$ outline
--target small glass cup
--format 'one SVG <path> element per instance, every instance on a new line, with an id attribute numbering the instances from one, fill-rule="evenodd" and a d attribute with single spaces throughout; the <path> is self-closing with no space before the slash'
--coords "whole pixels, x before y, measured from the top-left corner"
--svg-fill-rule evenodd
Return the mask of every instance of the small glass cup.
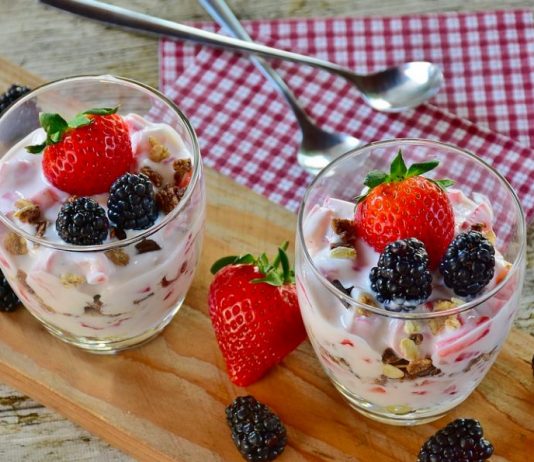
<path id="1" fill-rule="evenodd" d="M 108 242 L 101 245 L 81 246 L 47 240 L 13 218 L 8 206 L 17 199 L 16 191 L 0 193 L 0 266 L 10 284 L 26 307 L 53 335 L 66 342 L 94 353 L 112 353 L 143 344 L 161 332 L 179 310 L 190 286 L 200 256 L 205 216 L 205 189 L 198 141 L 190 122 L 174 104 L 158 91 L 136 81 L 110 76 L 83 76 L 68 78 L 43 85 L 17 101 L 0 119 L 0 158 L 16 145 L 25 146 L 23 139 L 39 126 L 38 111 L 59 113 L 68 120 L 76 114 L 90 108 L 119 106 L 119 114 L 138 114 L 151 123 L 165 123 L 179 135 L 179 149 L 188 154 L 192 163 L 191 178 L 178 205 L 150 228 L 135 233 L 126 239 Z M 56 188 L 50 187 L 35 193 L 36 202 L 58 201 Z M 25 168 L 22 164 L 19 173 L 23 177 Z M 125 253 L 130 260 L 124 265 Z"/>
<path id="2" fill-rule="evenodd" d="M 296 245 L 296 277 L 299 302 L 303 319 L 312 345 L 328 377 L 353 408 L 371 419 L 395 425 L 416 425 L 436 420 L 466 399 L 486 375 L 506 339 L 516 313 L 524 279 L 526 238 L 524 215 L 518 198 L 504 178 L 486 163 L 471 153 L 449 145 L 426 140 L 400 139 L 373 143 L 345 154 L 320 172 L 306 192 L 299 212 Z M 335 279 L 338 271 L 333 264 L 328 271 L 319 269 L 313 257 L 320 251 L 313 246 L 329 244 L 324 240 L 330 218 L 321 215 L 321 206 L 331 198 L 352 202 L 361 191 L 366 173 L 373 169 L 389 171 L 389 164 L 401 148 L 407 165 L 431 159 L 440 160 L 440 167 L 425 175 L 434 179 L 449 178 L 469 197 L 483 193 L 488 200 L 477 213 L 488 213 L 488 203 L 493 209 L 493 227 L 496 237 L 496 247 L 510 264 L 506 274 L 497 275 L 493 286 L 472 300 L 459 302 L 420 312 L 392 312 L 366 301 L 365 297 L 352 298 L 330 282 Z M 468 224 L 456 222 L 460 231 Z"/>

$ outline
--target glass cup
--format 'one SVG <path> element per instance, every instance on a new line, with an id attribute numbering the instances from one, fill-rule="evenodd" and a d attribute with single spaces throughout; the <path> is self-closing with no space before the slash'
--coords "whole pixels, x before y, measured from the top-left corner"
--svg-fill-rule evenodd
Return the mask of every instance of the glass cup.
<path id="1" fill-rule="evenodd" d="M 0 190 L 0 266 L 10 284 L 26 307 L 53 335 L 66 342 L 94 353 L 112 353 L 147 342 L 155 336 L 170 322 L 181 306 L 191 283 L 200 256 L 205 216 L 205 190 L 198 142 L 191 124 L 176 106 L 161 93 L 141 83 L 111 76 L 84 76 L 64 79 L 41 86 L 19 100 L 0 118 L 0 158 L 13 149 L 23 149 L 28 143 L 28 134 L 39 127 L 38 112 L 58 112 L 68 121 L 76 114 L 90 108 L 119 106 L 120 115 L 137 114 L 152 124 L 167 124 L 165 128 L 150 125 L 155 140 L 165 132 L 172 143 L 172 154 L 189 157 L 192 165 L 191 178 L 178 204 L 166 215 L 161 216 L 152 227 L 142 231 L 129 232 L 127 238 L 119 236 L 100 245 L 79 246 L 46 239 L 49 229 L 42 235 L 36 226 L 22 223 L 13 218 L 13 203 L 21 197 L 17 190 L 17 177 L 21 181 L 39 164 L 20 162 L 11 176 L 12 191 Z M 40 206 L 42 211 L 57 209 L 65 194 L 45 181 L 37 182 L 31 200 Z M 142 133 L 146 126 L 142 120 L 133 116 L 130 129 L 137 124 L 137 150 L 148 149 L 150 139 Z M 172 165 L 163 161 L 159 166 L 172 169 Z M 0 160 L 0 178 L 4 166 Z M 99 201 L 105 204 L 105 197 Z"/>
<path id="2" fill-rule="evenodd" d="M 328 377 L 353 408 L 370 418 L 393 425 L 414 425 L 436 420 L 466 399 L 486 375 L 506 339 L 516 313 L 524 279 L 526 238 L 524 214 L 517 196 L 503 177 L 475 155 L 452 146 L 427 140 L 400 139 L 374 143 L 352 151 L 337 159 L 319 174 L 307 190 L 299 212 L 296 245 L 296 276 L 298 297 L 302 315 L 313 348 Z M 368 283 L 370 267 L 376 265 L 377 253 L 371 258 L 359 249 L 353 262 L 330 258 L 328 236 L 332 216 L 328 210 L 337 208 L 352 219 L 355 197 L 360 194 L 366 173 L 373 169 L 389 171 L 389 164 L 401 148 L 407 165 L 431 159 L 440 160 L 439 167 L 425 175 L 433 179 L 449 178 L 455 181 L 454 187 L 469 197 L 475 197 L 478 205 L 465 216 L 461 215 L 461 194 L 449 189 L 449 196 L 454 205 L 457 232 L 481 228 L 481 224 L 491 222 L 483 231 L 503 256 L 491 282 L 481 294 L 470 300 L 448 300 L 436 298 L 436 289 L 423 310 L 416 312 L 395 312 L 384 309 L 374 302 Z M 357 280 L 353 283 L 359 290 L 348 295 L 332 283 L 347 269 L 356 269 Z M 332 198 L 347 201 L 342 207 L 340 202 L 329 202 Z"/>

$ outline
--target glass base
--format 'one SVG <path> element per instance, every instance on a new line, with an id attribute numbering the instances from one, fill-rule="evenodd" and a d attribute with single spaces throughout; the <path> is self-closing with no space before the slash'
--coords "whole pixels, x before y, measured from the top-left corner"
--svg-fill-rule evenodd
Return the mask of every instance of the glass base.
<path id="1" fill-rule="evenodd" d="M 334 380 L 330 377 L 335 387 L 348 402 L 352 408 L 361 414 L 373 420 L 390 425 L 401 426 L 413 426 L 425 424 L 439 419 L 446 415 L 447 413 L 466 399 L 468 395 L 457 398 L 455 400 L 448 402 L 446 406 L 440 406 L 439 408 L 423 409 L 415 411 L 408 409 L 404 410 L 401 405 L 395 413 L 383 407 L 369 402 L 353 394 L 345 387 Z"/>
<path id="2" fill-rule="evenodd" d="M 64 342 L 94 354 L 107 355 L 118 353 L 125 350 L 136 348 L 149 342 L 155 338 L 172 320 L 183 304 L 183 298 L 163 319 L 159 324 L 136 336 L 127 338 L 108 337 L 104 338 L 73 336 L 39 318 L 39 320 L 52 335 Z"/>

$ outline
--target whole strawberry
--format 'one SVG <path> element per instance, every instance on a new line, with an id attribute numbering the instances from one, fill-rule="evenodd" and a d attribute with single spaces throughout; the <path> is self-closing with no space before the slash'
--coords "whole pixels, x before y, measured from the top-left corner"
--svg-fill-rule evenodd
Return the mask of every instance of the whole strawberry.
<path id="1" fill-rule="evenodd" d="M 279 250 L 276 258 L 271 265 L 264 253 L 258 259 L 249 254 L 241 257 L 226 257 L 216 262 L 211 270 L 215 277 L 210 286 L 209 293 L 209 312 L 217 340 L 226 363 L 228 374 L 232 382 L 240 386 L 247 386 L 258 380 L 271 368 L 277 364 L 306 338 L 306 333 L 302 322 L 297 299 L 293 273 L 290 269 L 286 253 L 287 242 Z"/>
<path id="2" fill-rule="evenodd" d="M 49 182 L 58 188 L 73 195 L 86 196 L 106 192 L 114 181 L 133 167 L 133 153 L 127 125 L 121 116 L 116 113 L 118 108 L 100 108 L 89 110 L 79 114 L 69 123 L 58 114 L 50 113 L 41 113 L 38 118 L 47 135 L 47 139 L 43 144 L 26 147 L 28 151 L 35 154 L 43 152 L 42 164 L 44 173 Z"/>
<path id="3" fill-rule="evenodd" d="M 400 151 L 391 165 L 389 174 L 381 171 L 371 171 L 363 182 L 369 189 L 367 193 L 358 197 L 354 221 L 357 235 L 361 237 L 377 251 L 382 252 L 386 245 L 401 239 L 416 238 L 423 242 L 429 255 L 430 267 L 435 268 L 439 263 L 454 235 L 454 215 L 445 188 L 453 184 L 451 180 L 433 180 L 420 176 L 438 166 L 438 160 L 414 164 L 407 168 Z"/>

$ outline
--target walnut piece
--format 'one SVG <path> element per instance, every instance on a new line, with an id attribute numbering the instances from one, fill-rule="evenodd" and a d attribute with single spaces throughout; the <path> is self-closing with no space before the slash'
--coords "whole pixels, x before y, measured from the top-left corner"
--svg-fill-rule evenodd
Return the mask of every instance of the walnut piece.
<path id="1" fill-rule="evenodd" d="M 169 150 L 154 137 L 149 137 L 148 142 L 149 140 L 150 147 L 149 154 L 149 158 L 153 161 L 158 163 L 164 160 L 170 156 Z"/>
<path id="2" fill-rule="evenodd" d="M 130 258 L 128 254 L 121 248 L 117 248 L 119 249 L 112 249 L 104 252 L 106 257 L 116 265 L 119 266 L 124 266 L 128 265 Z"/>
<path id="3" fill-rule="evenodd" d="M 163 183 L 163 179 L 162 175 L 154 170 L 149 166 L 144 166 L 140 169 L 140 173 L 141 173 L 147 176 L 154 186 L 157 188 L 161 187 Z"/>
<path id="4" fill-rule="evenodd" d="M 331 248 L 340 247 L 338 246 L 346 247 L 350 247 L 355 248 L 356 240 L 354 221 L 346 219 L 334 218 L 331 224 L 333 230 L 339 237 L 339 241 L 331 244 Z"/>
<path id="5" fill-rule="evenodd" d="M 14 217 L 19 219 L 21 222 L 34 224 L 38 222 L 41 214 L 39 206 L 30 201 L 26 199 L 19 199 L 14 203 L 17 209 L 14 213 Z"/>
<path id="6" fill-rule="evenodd" d="M 28 251 L 26 240 L 18 234 L 13 232 L 9 232 L 4 239 L 4 246 L 8 252 L 14 255 L 27 255 Z"/>
<path id="7" fill-rule="evenodd" d="M 173 162 L 173 168 L 175 172 L 174 175 L 175 184 L 179 187 L 185 175 L 192 171 L 192 164 L 190 159 L 178 159 Z"/>
<path id="8" fill-rule="evenodd" d="M 159 190 L 156 194 L 155 198 L 159 208 L 166 214 L 170 213 L 178 204 L 183 196 L 184 190 L 175 186 L 171 185 L 167 185 Z"/>
<path id="9" fill-rule="evenodd" d="M 82 284 L 86 282 L 85 277 L 83 276 L 72 273 L 66 273 L 61 275 L 60 280 L 64 287 L 77 287 Z"/>

